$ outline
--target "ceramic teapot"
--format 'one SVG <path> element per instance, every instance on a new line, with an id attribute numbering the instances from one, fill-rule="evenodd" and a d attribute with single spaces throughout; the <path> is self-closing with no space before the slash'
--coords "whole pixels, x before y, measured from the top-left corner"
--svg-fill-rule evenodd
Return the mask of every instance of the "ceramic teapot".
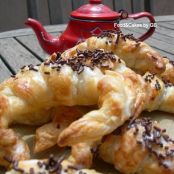
<path id="1" fill-rule="evenodd" d="M 152 24 L 155 23 L 155 20 L 151 13 L 146 12 L 142 12 L 133 14 L 129 14 L 125 11 L 123 11 L 117 12 L 112 10 L 108 7 L 102 4 L 102 0 L 89 0 L 89 4 L 86 4 L 74 11 L 70 14 L 70 20 L 65 31 L 60 35 L 58 37 L 54 37 L 49 34 L 37 20 L 29 18 L 27 20 L 25 23 L 26 25 L 31 27 L 34 31 L 35 32 L 41 46 L 47 53 L 51 54 L 54 52 L 62 52 L 67 49 L 72 47 L 80 42 L 81 42 L 93 35 L 97 35 L 102 33 L 101 32 L 104 30 L 119 30 L 121 29 L 117 26 L 119 25 L 114 25 L 115 23 L 119 23 L 120 20 L 129 18 L 138 19 L 143 17 L 147 17 Z M 156 27 L 152 26 L 151 26 L 148 31 L 139 38 L 142 41 L 146 39 L 152 35 Z"/>

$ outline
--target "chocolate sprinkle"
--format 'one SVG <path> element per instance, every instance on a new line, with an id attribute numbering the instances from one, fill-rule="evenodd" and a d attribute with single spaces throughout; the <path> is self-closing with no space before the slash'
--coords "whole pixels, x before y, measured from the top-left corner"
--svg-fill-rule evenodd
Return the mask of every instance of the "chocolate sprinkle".
<path id="1" fill-rule="evenodd" d="M 156 90 L 160 90 L 161 88 L 160 84 L 158 80 L 156 80 L 155 86 Z"/>
<path id="2" fill-rule="evenodd" d="M 35 68 L 34 65 L 30 64 L 31 65 L 28 65 L 29 70 L 32 70 L 37 72 L 39 70 Z"/>
<path id="3" fill-rule="evenodd" d="M 174 157 L 174 149 L 171 147 L 166 146 L 166 144 L 169 144 L 174 143 L 174 141 L 173 140 L 169 138 L 169 136 L 164 133 L 165 131 L 165 130 L 158 127 L 159 126 L 154 125 L 153 121 L 149 118 L 140 118 L 142 119 L 137 119 L 129 123 L 127 127 L 129 128 L 127 129 L 134 129 L 134 136 L 138 137 L 137 138 L 137 143 L 141 145 L 142 144 L 144 145 L 151 155 L 151 153 L 158 159 L 160 166 L 161 164 L 164 168 L 168 168 L 170 167 L 165 164 L 165 160 L 172 160 L 167 158 L 169 158 Z M 144 128 L 144 130 L 142 133 L 142 140 L 139 139 L 140 135 L 138 135 L 138 131 L 137 130 L 140 126 Z M 159 149 L 160 146 L 160 151 Z"/>
<path id="4" fill-rule="evenodd" d="M 16 78 L 16 75 L 11 75 L 12 78 Z"/>
<path id="5" fill-rule="evenodd" d="M 144 77 L 145 82 L 151 83 L 155 76 L 155 74 L 149 74 Z"/>
<path id="6" fill-rule="evenodd" d="M 53 156 L 54 155 L 50 155 L 49 159 L 46 161 L 38 161 L 37 165 L 38 165 L 39 168 L 43 168 L 47 170 L 49 174 L 50 173 L 53 173 L 60 174 L 62 169 L 61 161 L 62 162 L 64 160 L 65 156 L 60 157 L 57 161 Z M 10 163 L 11 163 L 13 169 L 18 172 L 22 174 L 38 174 L 38 173 L 35 172 L 33 167 L 32 166 L 29 170 L 29 172 L 26 172 L 22 169 L 18 167 L 18 161 L 14 161 L 8 158 L 9 157 L 4 157 L 4 159 L 5 159 Z M 39 172 L 39 174 L 46 174 L 45 173 L 45 172 Z"/>
<path id="7" fill-rule="evenodd" d="M 50 72 L 44 72 L 44 74 L 49 75 L 50 75 Z"/>
<path id="8" fill-rule="evenodd" d="M 70 58 L 66 60 L 59 56 L 57 58 L 55 61 L 51 61 L 51 60 L 44 62 L 44 65 L 49 65 L 52 69 L 56 69 L 57 71 L 61 71 L 60 70 L 63 65 L 67 65 L 71 67 L 73 71 L 75 71 L 79 74 L 84 71 L 84 67 L 88 67 L 92 69 L 92 70 L 96 67 L 103 69 L 111 69 L 115 62 L 121 63 L 121 61 L 117 56 L 112 53 L 114 52 L 106 52 L 102 49 L 97 49 L 93 51 L 87 50 L 82 51 L 78 49 L 77 50 L 76 49 L 77 55 Z M 49 74 L 48 72 L 44 72 L 45 74 Z"/>

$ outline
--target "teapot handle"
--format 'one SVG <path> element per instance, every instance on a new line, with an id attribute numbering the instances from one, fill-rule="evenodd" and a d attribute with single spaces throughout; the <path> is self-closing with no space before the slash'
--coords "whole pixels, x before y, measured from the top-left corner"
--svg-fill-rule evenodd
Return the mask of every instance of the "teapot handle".
<path id="1" fill-rule="evenodd" d="M 147 12 L 143 12 L 132 14 L 127 14 L 129 13 L 124 10 L 121 10 L 120 13 L 120 19 L 123 19 L 132 18 L 136 20 L 137 19 L 145 17 L 149 19 L 150 23 L 151 24 L 153 24 L 153 25 L 150 25 L 150 27 L 148 31 L 141 36 L 139 38 L 140 41 L 143 41 L 150 37 L 154 32 L 155 31 L 155 27 L 154 23 L 155 25 L 156 22 L 152 14 Z"/>

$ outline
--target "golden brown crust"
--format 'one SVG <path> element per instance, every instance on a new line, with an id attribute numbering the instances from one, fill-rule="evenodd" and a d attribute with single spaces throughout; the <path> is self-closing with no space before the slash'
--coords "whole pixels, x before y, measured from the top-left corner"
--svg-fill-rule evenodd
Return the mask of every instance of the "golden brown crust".
<path id="1" fill-rule="evenodd" d="M 40 127 L 36 130 L 35 144 L 34 148 L 34 152 L 37 153 L 45 150 L 55 145 L 56 145 L 59 134 L 72 122 L 79 118 L 89 110 L 89 108 L 85 107 L 80 107 L 76 106 L 70 107 L 62 106 L 60 106 L 56 108 L 53 115 L 53 119 L 52 122 L 46 124 Z"/>
<path id="2" fill-rule="evenodd" d="M 15 133 L 12 129 L 0 129 L 0 139 L 1 137 L 0 146 L 0 165 L 3 166 L 7 167 L 9 164 L 7 160 L 4 158 L 7 158 L 13 160 L 26 160 L 30 158 L 29 149 L 26 143 L 17 135 Z"/>
<path id="3" fill-rule="evenodd" d="M 59 135 L 58 144 L 62 146 L 67 145 L 72 145 L 81 142 L 88 142 L 101 139 L 103 135 L 105 135 L 113 131 L 117 127 L 123 124 L 126 120 L 130 118 L 134 112 L 139 106 L 133 104 L 137 102 L 135 102 L 139 96 L 142 96 L 142 99 L 145 100 L 147 96 L 145 95 L 146 87 L 146 83 L 142 80 L 140 76 L 134 73 L 135 78 L 137 78 L 137 82 L 130 80 L 128 76 L 124 76 L 124 73 L 119 73 L 110 71 L 106 71 L 105 77 L 98 83 L 98 89 L 101 89 L 100 94 L 101 94 L 99 98 L 100 108 L 99 110 L 92 111 L 88 113 L 78 120 L 74 122 Z M 126 69 L 126 75 L 128 72 L 133 73 L 133 72 Z"/>
<path id="4" fill-rule="evenodd" d="M 72 149 L 71 154 L 74 159 L 75 164 L 82 167 L 83 168 L 90 168 L 92 165 L 93 159 L 93 155 L 91 151 L 92 146 L 90 144 L 84 143 L 81 143 L 77 144 L 73 146 L 72 145 Z"/>
<path id="5" fill-rule="evenodd" d="M 82 169 L 74 163 L 74 159 L 71 157 L 69 157 L 69 158 L 59 162 L 60 159 L 58 160 L 51 158 L 43 160 L 36 160 L 38 159 L 31 160 L 19 161 L 15 168 L 18 169 L 16 170 L 14 168 L 9 170 L 6 174 L 17 174 L 19 173 L 17 170 L 19 170 L 26 173 L 31 173 L 31 171 L 34 171 L 36 173 L 58 174 L 56 173 L 64 174 L 77 174 L 81 173 L 90 174 L 102 174 L 92 169 Z M 50 163 L 51 162 L 53 163 Z"/>
<path id="6" fill-rule="evenodd" d="M 116 33 L 104 32 L 101 36 L 97 37 L 92 37 L 88 39 L 84 42 L 66 51 L 62 54 L 65 59 L 71 57 L 76 53 L 76 49 L 83 50 L 87 49 L 92 50 L 99 49 L 103 49 L 106 51 L 111 51 L 125 61 L 126 65 L 130 68 L 134 69 L 139 72 L 144 74 L 144 73 L 148 71 L 152 73 L 162 73 L 165 69 L 165 64 L 162 56 L 156 51 L 150 47 L 150 46 L 143 42 L 139 42 L 135 40 L 125 36 L 121 33 Z"/>
<path id="7" fill-rule="evenodd" d="M 0 126 L 3 127 L 13 123 L 34 124 L 42 124 L 51 120 L 52 115 L 51 110 L 60 105 L 71 106 L 79 105 L 86 106 L 99 104 L 99 110 L 94 110 L 86 114 L 80 119 L 72 123 L 69 127 L 66 122 L 64 127 L 68 127 L 59 135 L 58 144 L 62 146 L 78 146 L 79 143 L 91 143 L 97 140 L 101 140 L 103 136 L 109 134 L 127 120 L 133 116 L 138 116 L 143 109 L 153 110 L 158 108 L 163 109 L 161 104 L 165 91 L 165 89 L 162 81 L 156 77 L 152 79 L 150 83 L 147 83 L 146 80 L 125 66 L 124 62 L 111 52 L 105 52 L 104 50 L 112 51 L 117 54 L 126 59 L 128 65 L 138 70 L 142 69 L 141 73 L 150 70 L 157 73 L 161 73 L 164 69 L 163 63 L 160 56 L 153 50 L 144 43 L 140 43 L 137 49 L 134 41 L 129 39 L 120 38 L 117 45 L 113 45 L 119 35 L 114 35 L 110 38 L 104 37 L 93 37 L 82 44 L 69 50 L 63 54 L 64 59 L 58 57 L 47 61 L 38 66 L 30 65 L 24 68 L 17 74 L 15 78 L 3 83 L 0 88 L 0 96 L 6 98 L 7 107 L 3 107 L 4 109 L 0 115 L 1 119 Z M 43 140 L 38 140 L 43 142 L 45 137 L 51 140 L 46 144 L 40 144 L 35 151 L 49 147 L 55 142 L 55 136 L 50 136 L 50 132 L 46 131 L 47 134 L 39 136 L 44 137 Z M 103 48 L 103 50 L 95 50 L 94 46 Z M 94 51 L 87 50 L 83 52 L 78 50 L 81 49 L 90 49 Z M 61 132 L 56 130 L 54 133 L 57 135 Z M 110 44 L 106 44 L 107 40 L 111 40 Z M 52 128 L 51 132 L 55 129 L 55 123 Z M 82 158 L 78 155 L 77 160 Z M 85 163 L 90 164 L 89 160 Z M 60 118 L 56 121 L 62 121 Z M 80 58 L 82 53 L 83 59 Z M 75 60 L 77 64 L 74 65 Z M 69 60 L 63 60 L 67 58 Z"/>
<path id="8" fill-rule="evenodd" d="M 109 135 L 105 138 L 103 143 L 100 147 L 99 153 L 102 159 L 106 161 L 115 165 L 115 166 L 120 172 L 132 174 L 136 173 L 147 174 L 168 174 L 166 173 L 172 174 L 174 171 L 174 157 L 172 151 L 174 147 L 173 141 L 165 134 L 163 130 L 159 128 L 156 122 L 153 122 L 146 118 L 142 118 L 136 120 L 121 128 L 121 132 L 117 135 Z"/>
<path id="9" fill-rule="evenodd" d="M 166 65 L 166 69 L 160 76 L 165 82 L 174 84 L 174 61 L 172 61 L 166 58 L 164 58 L 164 61 Z"/>

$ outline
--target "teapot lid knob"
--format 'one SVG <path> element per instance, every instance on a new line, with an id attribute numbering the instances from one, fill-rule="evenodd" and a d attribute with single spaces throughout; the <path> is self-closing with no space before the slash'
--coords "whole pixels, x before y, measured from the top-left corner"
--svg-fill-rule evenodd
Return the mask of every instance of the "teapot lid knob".
<path id="1" fill-rule="evenodd" d="M 89 0 L 89 3 L 92 4 L 101 4 L 102 2 L 102 0 Z"/>

